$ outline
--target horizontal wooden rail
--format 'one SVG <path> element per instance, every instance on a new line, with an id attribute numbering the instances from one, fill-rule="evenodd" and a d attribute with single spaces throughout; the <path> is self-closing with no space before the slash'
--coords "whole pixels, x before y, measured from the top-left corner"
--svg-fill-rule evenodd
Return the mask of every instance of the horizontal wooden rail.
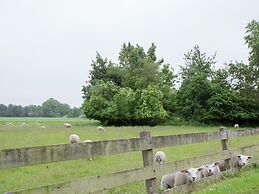
<path id="1" fill-rule="evenodd" d="M 220 132 L 209 132 L 207 133 L 199 133 L 185 134 L 162 136 L 156 136 L 152 137 L 152 142 L 145 138 L 120 139 L 116 140 L 99 141 L 91 143 L 67 144 L 54 145 L 42 146 L 19 148 L 11 149 L 6 149 L 0 150 L 0 169 L 3 168 L 16 167 L 23 166 L 56 162 L 64 161 L 69 160 L 86 159 L 95 156 L 99 156 L 116 154 L 135 151 L 140 151 L 149 149 L 153 148 L 157 148 L 187 144 L 203 142 L 213 140 L 220 140 Z M 259 134 L 259 129 L 251 129 L 247 130 L 228 131 L 229 138 L 234 138 L 243 136 L 254 135 Z"/>
<path id="2" fill-rule="evenodd" d="M 104 141 L 100 141 L 89 143 L 69 144 L 65 144 L 44 146 L 28 147 L 24 148 L 8 149 L 0 150 L 0 168 L 14 167 L 30 165 L 37 164 L 41 164 L 61 161 L 81 159 L 86 158 L 90 158 L 94 156 L 109 155 L 121 153 L 128 152 L 143 150 L 151 148 L 151 142 L 144 138 L 133 138 L 131 139 L 124 139 Z"/>
<path id="3" fill-rule="evenodd" d="M 108 175 L 100 176 L 88 177 L 70 182 L 66 182 L 50 185 L 32 189 L 24 190 L 13 192 L 9 192 L 9 194 L 65 194 L 78 193 L 76 194 L 90 193 L 112 188 L 114 187 L 148 179 L 184 169 L 192 167 L 197 167 L 202 165 L 206 163 L 212 163 L 212 162 L 230 158 L 234 155 L 240 154 L 240 153 L 248 155 L 255 152 L 255 151 L 259 151 L 259 144 L 244 147 L 230 151 L 228 150 L 211 154 L 189 158 L 183 160 L 167 163 L 160 165 L 149 166 L 141 168 L 119 172 L 113 173 Z"/>
<path id="4" fill-rule="evenodd" d="M 219 132 L 206 132 L 204 133 L 200 133 L 182 134 L 175 135 L 161 136 L 152 136 L 152 141 L 154 148 L 159 148 L 163 147 L 176 146 L 180 145 L 197 143 L 204 142 L 212 140 L 218 140 L 220 139 L 220 135 Z"/>
<path id="5" fill-rule="evenodd" d="M 258 135 L 259 133 L 259 128 L 253 128 L 253 129 L 237 130 L 229 130 L 227 131 L 228 135 L 228 138 L 233 139 L 231 138 L 235 138 L 247 136 Z"/>

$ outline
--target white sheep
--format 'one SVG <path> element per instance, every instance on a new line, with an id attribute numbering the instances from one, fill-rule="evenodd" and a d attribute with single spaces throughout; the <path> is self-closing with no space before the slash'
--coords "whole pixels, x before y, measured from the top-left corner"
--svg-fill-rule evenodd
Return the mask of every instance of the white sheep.
<path id="1" fill-rule="evenodd" d="M 239 124 L 234 124 L 234 128 L 237 129 L 239 128 Z"/>
<path id="2" fill-rule="evenodd" d="M 93 141 L 88 139 L 86 140 L 84 140 L 83 143 L 92 143 Z"/>
<path id="3" fill-rule="evenodd" d="M 220 173 L 220 171 L 219 162 L 215 162 L 210 164 L 206 164 L 202 166 L 200 166 L 204 169 L 201 171 L 203 176 L 203 177 L 201 178 L 210 176 L 215 175 Z"/>
<path id="4" fill-rule="evenodd" d="M 67 128 L 71 128 L 73 126 L 69 123 L 64 123 L 64 127 Z"/>
<path id="5" fill-rule="evenodd" d="M 203 168 L 199 167 L 201 168 L 192 168 L 185 170 L 184 170 L 180 172 L 176 172 L 175 176 L 174 187 L 185 184 L 191 183 L 196 181 L 199 180 L 199 174 Z"/>
<path id="6" fill-rule="evenodd" d="M 241 168 L 246 165 L 247 165 L 249 161 L 252 157 L 253 156 L 240 155 L 239 155 L 232 157 L 230 160 L 230 167 L 233 168 Z"/>
<path id="7" fill-rule="evenodd" d="M 162 151 L 157 151 L 154 156 L 154 159 L 157 164 L 161 164 L 165 163 L 166 157 L 165 153 Z"/>
<path id="8" fill-rule="evenodd" d="M 46 126 L 43 125 L 39 127 L 42 129 L 46 129 Z"/>
<path id="9" fill-rule="evenodd" d="M 174 187 L 175 179 L 175 177 L 176 173 L 170 173 L 172 174 L 163 175 L 161 179 L 161 183 L 160 185 L 162 190 L 166 190 Z"/>
<path id="10" fill-rule="evenodd" d="M 98 126 L 97 129 L 99 131 L 103 131 L 104 133 L 105 129 L 105 128 L 101 126 Z"/>
<path id="11" fill-rule="evenodd" d="M 80 137 L 76 134 L 71 134 L 69 137 L 69 141 L 68 139 L 69 143 L 80 143 Z"/>

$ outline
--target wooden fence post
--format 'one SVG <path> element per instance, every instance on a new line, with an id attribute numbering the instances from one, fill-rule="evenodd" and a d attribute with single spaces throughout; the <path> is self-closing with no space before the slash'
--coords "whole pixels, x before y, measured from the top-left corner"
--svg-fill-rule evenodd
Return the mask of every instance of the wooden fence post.
<path id="1" fill-rule="evenodd" d="M 221 142 L 222 146 L 222 150 L 225 151 L 223 150 L 228 150 L 228 135 L 227 131 L 225 127 L 220 127 L 219 129 Z M 225 159 L 225 160 L 224 162 L 227 167 L 227 169 L 230 169 L 230 159 Z"/>
<path id="2" fill-rule="evenodd" d="M 228 143 L 227 145 L 228 139 L 228 135 L 227 131 L 224 127 L 220 127 L 222 128 L 219 128 L 221 140 L 222 148 L 223 152 L 224 150 L 228 150 Z"/>
<path id="3" fill-rule="evenodd" d="M 153 164 L 153 149 L 150 149 L 146 150 L 142 150 L 143 163 L 144 167 L 148 166 L 152 166 Z M 156 178 L 146 179 L 146 189 L 148 194 L 152 194 L 157 193 L 157 191 Z M 152 139 L 151 135 L 149 131 L 141 131 L 140 133 L 140 137 L 143 138 L 145 138 L 152 143 L 151 141 Z"/>

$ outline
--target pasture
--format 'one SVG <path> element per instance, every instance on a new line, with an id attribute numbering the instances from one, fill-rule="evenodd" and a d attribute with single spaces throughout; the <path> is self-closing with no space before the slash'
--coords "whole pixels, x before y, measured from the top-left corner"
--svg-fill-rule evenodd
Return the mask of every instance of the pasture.
<path id="1" fill-rule="evenodd" d="M 139 132 L 143 130 L 149 130 L 153 136 L 175 134 L 218 131 L 218 127 L 168 126 L 146 127 L 107 127 L 105 132 L 96 131 L 96 127 L 100 124 L 94 121 L 79 119 L 68 119 L 16 118 L 0 118 L 0 134 L 1 138 L 0 145 L 0 149 L 43 145 L 60 144 L 67 143 L 69 135 L 75 133 L 79 135 L 82 141 L 86 139 L 90 139 L 94 141 L 126 138 L 139 137 Z M 102 175 L 117 171 L 121 171 L 126 169 L 130 169 L 143 166 L 141 156 L 141 152 L 133 152 L 129 153 L 121 154 L 111 156 L 101 157 L 96 157 L 93 161 L 87 160 L 81 160 L 61 162 L 16 168 L 0 169 L 0 193 L 7 191 L 11 191 L 28 188 L 34 188 L 39 186 L 72 180 L 83 177 L 97 175 Z M 204 154 L 211 153 L 217 151 L 221 151 L 221 145 L 219 141 L 209 141 L 209 142 L 165 148 L 161 149 L 167 154 L 167 161 L 173 161 Z M 110 193 L 145 193 L 145 181 L 115 188 L 106 192 Z M 235 148 L 258 143 L 259 136 L 251 136 L 229 140 L 229 148 Z M 71 128 L 64 128 L 63 123 L 65 122 L 71 123 L 74 126 Z M 3 125 L 10 122 L 14 125 L 9 126 Z M 39 127 L 45 125 L 45 130 Z"/>

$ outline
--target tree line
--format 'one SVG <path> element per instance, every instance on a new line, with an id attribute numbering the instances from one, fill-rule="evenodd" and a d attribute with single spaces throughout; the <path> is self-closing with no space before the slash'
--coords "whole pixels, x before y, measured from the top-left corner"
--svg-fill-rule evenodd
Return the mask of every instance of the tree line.
<path id="1" fill-rule="evenodd" d="M 62 103 L 53 98 L 51 98 L 42 103 L 42 105 L 30 105 L 26 106 L 16 105 L 10 104 L 7 106 L 3 104 L 0 104 L 0 117 L 66 117 L 64 116 L 71 117 L 78 117 L 82 115 L 83 115 L 83 113 L 81 109 L 76 107 L 71 108 L 68 104 Z"/>
<path id="2" fill-rule="evenodd" d="M 259 124 L 259 31 L 259 21 L 252 20 L 246 27 L 246 35 L 244 39 L 249 50 L 248 63 L 238 62 L 231 62 L 223 64 L 221 68 L 217 69 L 213 66 L 216 62 L 216 55 L 208 56 L 202 51 L 198 45 L 194 46 L 191 50 L 184 54 L 184 65 L 180 65 L 180 71 L 176 74 L 169 64 L 165 63 L 163 58 L 159 60 L 156 55 L 156 47 L 153 43 L 146 52 L 143 47 L 129 43 L 124 43 L 119 53 L 118 63 L 115 63 L 97 53 L 95 60 L 92 61 L 89 79 L 86 83 L 82 90 L 84 101 L 83 110 L 87 118 L 96 119 L 107 125 L 156 125 L 175 118 L 180 118 L 188 122 L 231 124 L 236 123 L 255 124 Z"/>

